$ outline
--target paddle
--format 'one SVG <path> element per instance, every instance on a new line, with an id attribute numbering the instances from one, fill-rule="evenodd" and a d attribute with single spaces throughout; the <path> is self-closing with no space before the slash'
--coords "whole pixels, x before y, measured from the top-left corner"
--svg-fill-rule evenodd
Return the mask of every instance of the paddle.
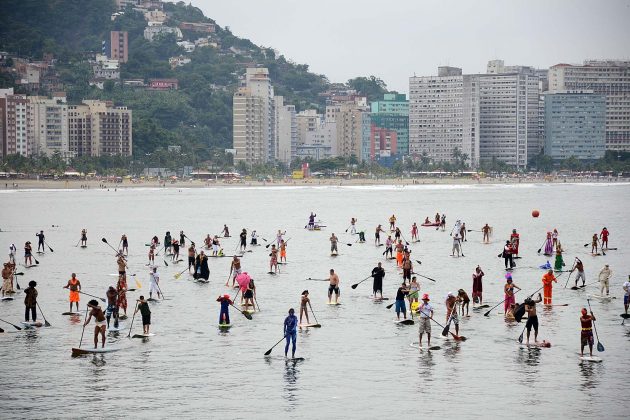
<path id="1" fill-rule="evenodd" d="M 230 306 L 234 307 L 234 309 L 235 309 L 242 314 L 249 320 L 252 320 L 252 318 L 251 314 L 242 311 L 233 304 L 231 303 L 230 302 Z"/>
<path id="2" fill-rule="evenodd" d="M 36 302 L 36 304 L 41 314 L 44 319 L 45 323 L 45 327 L 50 327 L 51 325 L 46 319 L 46 318 L 38 302 Z"/>
<path id="3" fill-rule="evenodd" d="M 81 242 L 81 239 L 79 239 L 79 240 L 75 246 L 76 247 L 78 247 L 80 242 Z"/>
<path id="4" fill-rule="evenodd" d="M 259 313 L 261 310 L 256 297 L 254 295 L 254 302 L 258 308 Z"/>
<path id="5" fill-rule="evenodd" d="M 544 245 L 547 241 L 547 239 L 545 239 L 538 250 L 537 251 L 538 254 L 540 254 L 542 249 Z"/>
<path id="6" fill-rule="evenodd" d="M 522 331 L 519 337 L 518 338 L 519 343 L 522 343 L 523 341 L 524 333 L 526 329 L 526 326 L 525 326 Z"/>
<path id="7" fill-rule="evenodd" d="M 583 247 L 587 247 L 589 244 L 589 243 L 587 243 L 583 245 L 585 246 Z"/>
<path id="8" fill-rule="evenodd" d="M 492 311 L 500 305 L 504 303 L 506 299 L 504 299 L 496 305 L 486 312 L 485 311 L 484 316 L 488 317 Z M 522 290 L 520 289 L 513 293 L 513 296 Z M 539 290 L 543 289 L 542 288 L 538 289 Z"/>
<path id="9" fill-rule="evenodd" d="M 348 228 L 345 229 L 345 232 L 346 234 L 352 225 L 349 225 Z"/>
<path id="10" fill-rule="evenodd" d="M 568 277 L 564 287 L 566 290 L 569 281 L 573 272 L 573 269 L 568 271 L 570 271 L 570 273 Z M 577 256 L 574 261 L 574 266 L 575 264 L 575 260 L 577 260 Z"/>
<path id="11" fill-rule="evenodd" d="M 16 285 L 17 290 L 21 290 L 21 288 L 18 281 L 17 277 L 15 277 Z M 23 272 L 17 273 L 14 272 L 14 276 L 24 275 L 24 273 Z"/>
<path id="12" fill-rule="evenodd" d="M 161 290 L 161 289 L 158 282 L 156 281 L 155 283 L 161 296 L 164 301 L 165 297 L 162 291 Z"/>
<path id="13" fill-rule="evenodd" d="M 15 276 L 20 276 L 24 275 L 24 272 L 17 272 L 19 273 L 14 273 Z"/>
<path id="14" fill-rule="evenodd" d="M 481 232 L 483 231 L 479 230 L 467 229 L 467 232 Z"/>
<path id="15" fill-rule="evenodd" d="M 417 275 L 423 278 L 427 279 L 431 281 L 436 282 L 436 280 L 432 278 L 422 275 L 418 273 L 411 273 Z"/>
<path id="16" fill-rule="evenodd" d="M 127 338 L 130 338 L 131 336 L 132 329 L 135 316 L 135 315 L 137 311 L 138 305 L 138 301 L 136 301 L 136 304 L 133 315 L 132 314 L 132 319 Z"/>
<path id="17" fill-rule="evenodd" d="M 605 350 L 603 345 L 599 340 L 598 335 L 595 324 L 595 320 L 592 321 L 592 322 L 594 330 L 596 335 L 597 341 L 597 349 L 599 352 L 603 352 Z M 587 303 L 589 307 L 589 311 L 592 312 L 592 310 L 590 306 L 590 301 L 591 300 L 587 299 Z"/>
<path id="18" fill-rule="evenodd" d="M 309 308 L 310 308 L 314 318 L 316 322 L 317 323 L 311 326 L 312 327 L 317 328 L 321 328 L 321 324 L 319 324 L 314 311 L 313 310 L 310 301 L 308 302 Z"/>
<path id="19" fill-rule="evenodd" d="M 405 242 L 405 243 L 408 247 L 410 244 L 402 234 L 401 232 L 401 237 Z"/>
<path id="20" fill-rule="evenodd" d="M 286 335 L 284 336 L 266 352 L 265 353 L 264 355 L 266 356 L 270 355 L 273 349 L 274 348 L 283 341 L 286 337 Z"/>
<path id="21" fill-rule="evenodd" d="M 175 274 L 174 277 L 175 279 L 179 279 L 184 272 L 190 269 L 188 268 L 185 269 L 180 272 Z"/>
<path id="22" fill-rule="evenodd" d="M 6 331 L 2 328 L 0 328 L 0 333 L 4 333 Z"/>
<path id="23" fill-rule="evenodd" d="M 352 246 L 354 245 L 351 243 L 346 243 L 346 245 L 351 247 Z"/>
<path id="24" fill-rule="evenodd" d="M 0 319 L 0 321 L 1 321 L 8 324 L 12 326 L 16 329 L 18 330 L 22 330 L 22 328 L 16 325 L 2 319 Z"/>
<path id="25" fill-rule="evenodd" d="M 599 240 L 598 239 L 598 244 L 600 245 L 600 249 L 601 249 L 603 257 L 604 256 L 606 256 L 606 253 L 605 253 L 603 245 L 601 244 Z"/>
<path id="26" fill-rule="evenodd" d="M 117 256 L 119 251 L 114 248 L 110 245 L 106 239 L 106 238 L 103 237 L 101 240 L 106 244 L 113 250 L 117 253 L 116 254 Z"/>
<path id="27" fill-rule="evenodd" d="M 31 254 L 31 256 L 33 259 L 34 261 L 35 259 L 36 264 L 39 265 L 39 262 L 36 258 L 36 257 Z"/>
<path id="28" fill-rule="evenodd" d="M 357 283 L 352 285 L 351 287 L 352 289 L 356 289 L 358 285 L 372 277 L 372 275 L 369 276 Z"/>
<path id="29" fill-rule="evenodd" d="M 84 336 L 85 324 L 85 320 L 86 322 L 89 311 L 86 311 L 85 318 L 84 316 L 84 321 L 79 346 L 78 348 L 81 348 L 83 336 Z"/>
<path id="30" fill-rule="evenodd" d="M 451 315 L 446 325 L 443 329 L 441 334 L 444 338 L 445 337 L 448 335 L 453 316 L 451 312 Z M 457 310 L 455 306 L 453 309 L 456 310 Z"/>
<path id="31" fill-rule="evenodd" d="M 44 241 L 45 245 L 47 246 L 50 251 L 50 252 L 54 252 L 54 251 L 46 241 Z"/>
<path id="32" fill-rule="evenodd" d="M 106 299 L 93 295 L 80 291 L 77 291 L 81 294 L 82 294 L 99 299 L 100 300 L 104 303 L 106 302 Z"/>
<path id="33" fill-rule="evenodd" d="M 318 281 L 329 281 L 329 279 L 320 279 L 308 278 L 305 280 Z"/>
<path id="34" fill-rule="evenodd" d="M 421 261 L 416 259 L 415 261 L 419 264 L 423 264 L 422 263 Z"/>
<path id="35" fill-rule="evenodd" d="M 456 341 L 466 341 L 467 338 L 464 336 L 460 336 L 451 332 L 449 332 L 453 337 Z M 445 328 L 445 326 L 444 326 L 437 321 L 431 317 L 425 312 L 421 310 L 420 311 L 420 312 L 427 316 L 430 320 L 434 322 L 439 326 L 443 328 Z"/>

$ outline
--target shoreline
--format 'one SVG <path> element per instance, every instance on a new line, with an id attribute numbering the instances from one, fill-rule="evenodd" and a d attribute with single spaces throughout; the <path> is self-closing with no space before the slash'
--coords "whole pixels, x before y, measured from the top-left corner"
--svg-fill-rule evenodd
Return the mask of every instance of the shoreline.
<path id="1" fill-rule="evenodd" d="M 597 178 L 548 177 L 544 178 L 522 177 L 524 178 L 483 178 L 478 180 L 467 178 L 419 178 L 347 179 L 295 179 L 280 180 L 269 182 L 252 180 L 232 181 L 220 181 L 191 180 L 171 182 L 163 182 L 156 180 L 133 182 L 126 179 L 119 183 L 100 180 L 51 180 L 17 179 L 6 180 L 3 188 L 0 183 L 0 191 L 21 190 L 51 190 L 112 189 L 162 188 L 169 189 L 192 188 L 237 188 L 250 187 L 254 188 L 277 187 L 318 187 L 335 186 L 339 187 L 350 186 L 397 186 L 446 185 L 464 186 L 469 185 L 493 185 L 564 184 L 622 184 L 630 182 L 628 178 L 605 177 Z"/>

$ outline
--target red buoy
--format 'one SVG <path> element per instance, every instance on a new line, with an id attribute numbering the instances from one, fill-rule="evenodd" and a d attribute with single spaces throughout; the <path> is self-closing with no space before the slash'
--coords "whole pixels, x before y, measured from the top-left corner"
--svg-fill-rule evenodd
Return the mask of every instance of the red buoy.
<path id="1" fill-rule="evenodd" d="M 540 213 L 538 210 L 533 210 L 532 213 L 532 217 L 536 218 L 539 217 Z"/>

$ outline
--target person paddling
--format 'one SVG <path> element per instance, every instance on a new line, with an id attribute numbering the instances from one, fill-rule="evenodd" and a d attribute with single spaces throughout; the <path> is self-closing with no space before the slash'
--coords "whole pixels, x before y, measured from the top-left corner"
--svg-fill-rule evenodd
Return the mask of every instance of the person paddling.
<path id="1" fill-rule="evenodd" d="M 120 241 L 122 245 L 122 253 L 128 255 L 128 239 L 126 235 L 127 234 L 123 234 Z"/>
<path id="2" fill-rule="evenodd" d="M 356 223 L 358 219 L 352 217 L 350 223 L 350 234 L 352 235 L 356 234 Z"/>
<path id="3" fill-rule="evenodd" d="M 188 248 L 188 270 L 190 274 L 191 267 L 192 268 L 194 273 L 195 267 L 195 263 L 196 251 L 194 242 L 192 242 L 190 246 Z"/>
<path id="4" fill-rule="evenodd" d="M 229 306 L 234 303 L 230 298 L 230 294 L 226 294 L 218 297 L 216 301 L 220 303 L 220 307 L 219 322 L 220 325 L 230 325 Z"/>
<path id="5" fill-rule="evenodd" d="M 570 270 L 571 273 L 576 270 L 577 270 L 577 274 L 575 278 L 575 287 L 578 287 L 578 283 L 581 278 L 582 282 L 582 287 L 584 287 L 586 283 L 586 279 L 585 274 L 583 262 L 577 257 L 575 257 L 575 261 L 573 266 Z"/>
<path id="6" fill-rule="evenodd" d="M 483 302 L 483 298 L 482 296 L 483 290 L 482 279 L 485 274 L 482 270 L 478 264 L 475 271 L 472 275 L 473 283 L 472 287 L 472 291 L 473 307 L 476 303 L 482 306 Z"/>
<path id="7" fill-rule="evenodd" d="M 584 347 L 588 344 L 589 348 L 590 356 L 593 357 L 593 347 L 594 343 L 593 332 L 593 321 L 597 321 L 592 311 L 590 311 L 590 316 L 586 308 L 582 308 L 581 311 L 580 324 L 581 322 L 581 346 L 580 355 L 584 357 Z"/>
<path id="8" fill-rule="evenodd" d="M 275 244 L 273 244 L 269 255 L 270 257 L 269 267 L 269 272 L 274 274 L 278 272 L 278 251 Z"/>
<path id="9" fill-rule="evenodd" d="M 412 241 L 414 242 L 418 242 L 419 240 L 418 231 L 418 227 L 416 222 L 414 222 L 411 229 L 411 233 Z"/>
<path id="10" fill-rule="evenodd" d="M 165 234 L 164 241 L 163 240 L 165 256 L 171 253 L 172 239 L 170 232 L 171 231 L 167 231 Z"/>
<path id="11" fill-rule="evenodd" d="M 247 244 L 247 231 L 244 227 L 239 235 L 240 242 L 239 249 L 241 252 L 246 250 Z"/>
<path id="12" fill-rule="evenodd" d="M 593 255 L 597 255 L 598 253 L 598 237 L 596 233 L 595 233 L 592 238 L 591 249 L 591 254 Z"/>
<path id="13" fill-rule="evenodd" d="M 126 295 L 127 289 L 128 288 L 125 275 L 121 275 L 118 280 L 116 289 L 117 293 L 117 301 L 116 316 L 118 317 L 121 307 L 124 315 L 122 319 L 127 319 L 127 312 L 128 303 Z"/>
<path id="14" fill-rule="evenodd" d="M 106 338 L 105 334 L 106 330 L 106 318 L 103 311 L 99 305 L 97 300 L 93 299 L 87 303 L 88 309 L 88 316 L 86 320 L 83 325 L 84 327 L 88 325 L 93 316 L 95 320 L 94 339 L 94 348 L 96 349 L 98 346 L 98 339 L 99 333 L 101 336 L 102 348 L 106 347 L 105 346 Z"/>
<path id="15" fill-rule="evenodd" d="M 292 343 L 292 358 L 295 358 L 296 347 L 297 333 L 297 328 L 298 320 L 294 313 L 294 309 L 290 308 L 288 312 L 290 314 L 285 318 L 284 325 L 284 335 L 286 340 L 285 351 L 285 357 L 287 357 L 289 347 L 291 341 Z"/>
<path id="16" fill-rule="evenodd" d="M 258 237 L 256 230 L 253 230 L 251 234 L 251 236 L 250 245 L 254 246 L 258 245 L 257 239 Z"/>
<path id="17" fill-rule="evenodd" d="M 149 292 L 149 299 L 152 299 L 152 296 L 153 292 L 156 292 L 159 299 L 161 296 L 159 286 L 159 275 L 157 272 L 157 267 L 153 267 L 149 274 L 150 291 Z"/>
<path id="18" fill-rule="evenodd" d="M 37 283 L 32 280 L 28 282 L 29 287 L 24 290 L 25 296 L 24 302 L 25 306 L 25 321 L 29 323 L 29 312 L 32 317 L 33 323 L 37 322 L 37 302 L 38 292 L 36 289 Z"/>
<path id="19" fill-rule="evenodd" d="M 302 324 L 302 322 L 303 314 L 306 318 L 307 324 L 310 324 L 307 305 L 311 304 L 310 303 L 309 293 L 308 290 L 304 290 L 301 295 L 300 306 L 300 314 L 299 323 Z"/>
<path id="20" fill-rule="evenodd" d="M 505 245 L 501 254 L 504 259 L 505 268 L 506 270 L 510 270 L 514 268 L 515 264 L 513 260 L 513 252 L 512 243 L 508 240 L 507 240 Z"/>
<path id="21" fill-rule="evenodd" d="M 118 312 L 119 305 L 118 300 L 119 294 L 117 290 L 113 286 L 109 286 L 109 287 L 106 293 L 107 303 L 106 311 L 105 311 L 107 327 L 109 330 L 110 326 L 110 321 L 113 314 L 114 317 L 114 327 L 118 329 L 119 317 L 119 310 Z"/>
<path id="22" fill-rule="evenodd" d="M 201 251 L 199 255 L 197 256 L 196 261 L 195 273 L 197 279 L 201 278 L 207 281 L 209 278 L 210 273 L 208 263 L 208 259 L 204 252 L 205 251 Z"/>
<path id="23" fill-rule="evenodd" d="M 179 260 L 180 245 L 178 240 L 174 239 L 172 242 L 172 250 L 173 248 L 172 255 L 172 261 L 174 262 L 178 262 Z"/>
<path id="24" fill-rule="evenodd" d="M 334 269 L 330 269 L 329 281 L 328 296 L 328 303 L 331 303 L 332 294 L 335 293 L 335 303 L 337 305 L 340 293 L 339 284 L 340 280 L 338 276 L 335 272 Z"/>
<path id="25" fill-rule="evenodd" d="M 604 297 L 604 290 L 606 290 L 606 296 L 609 296 L 609 281 L 612 276 L 612 272 L 610 269 L 608 264 L 605 264 L 605 265 L 600 272 L 598 276 L 598 277 L 600 284 L 600 295 Z"/>
<path id="26" fill-rule="evenodd" d="M 457 306 L 459 302 L 459 298 L 455 297 L 455 295 L 451 292 L 449 292 L 445 301 L 446 309 L 447 309 L 446 316 L 446 320 L 447 326 L 451 322 L 453 322 L 455 326 L 456 335 L 459 335 L 459 320 Z"/>
<path id="27" fill-rule="evenodd" d="M 409 289 L 408 289 L 405 281 L 404 280 L 397 290 L 395 301 L 395 307 L 397 318 L 397 320 L 400 320 L 400 313 L 402 312 L 404 319 L 407 319 L 406 314 L 406 310 L 405 297 L 409 294 Z"/>
<path id="28" fill-rule="evenodd" d="M 468 317 L 469 315 L 469 309 L 470 299 L 468 295 L 464 289 L 460 289 L 459 288 L 457 297 L 461 304 L 460 308 L 462 317 L 464 316 Z"/>
<path id="29" fill-rule="evenodd" d="M 286 252 L 287 244 L 285 240 L 283 239 L 280 244 L 280 262 L 282 262 L 286 263 Z"/>
<path id="30" fill-rule="evenodd" d="M 13 280 L 15 268 L 15 263 L 11 262 L 6 262 L 8 263 L 4 263 L 2 271 L 2 280 L 3 278 L 2 287 L 2 296 L 9 296 L 15 293 L 13 286 Z"/>
<path id="31" fill-rule="evenodd" d="M 539 292 L 538 296 L 538 300 L 534 300 L 529 296 L 524 302 L 524 306 L 525 312 L 529 315 L 526 324 L 526 329 L 527 333 L 526 338 L 526 344 L 529 344 L 530 337 L 530 333 L 532 328 L 534 329 L 534 340 L 536 344 L 537 342 L 538 332 L 539 326 L 535 304 L 544 301 Z"/>
<path id="32" fill-rule="evenodd" d="M 32 265 L 33 264 L 32 259 L 32 249 L 31 242 L 27 241 L 24 246 L 24 265 L 27 267 Z"/>
<path id="33" fill-rule="evenodd" d="M 383 300 L 383 295 L 382 291 L 383 287 L 383 279 L 385 275 L 385 271 L 382 267 L 382 263 L 378 262 L 377 266 L 373 268 L 371 275 L 373 278 L 373 296 L 376 300 L 378 292 L 380 295 L 380 299 Z"/>
<path id="34" fill-rule="evenodd" d="M 331 245 L 330 247 L 331 255 L 337 255 L 338 253 L 338 248 L 337 243 L 338 245 L 338 239 L 334 233 L 333 232 L 330 238 L 329 238 Z"/>
<path id="35" fill-rule="evenodd" d="M 137 308 L 134 313 L 134 315 L 139 311 L 141 312 L 143 328 L 143 334 L 148 336 L 149 332 L 151 323 L 151 311 L 148 303 L 142 294 L 137 301 Z"/>
<path id="36" fill-rule="evenodd" d="M 380 234 L 381 232 L 385 233 L 386 232 L 382 229 L 382 225 L 380 224 L 376 227 L 375 232 L 375 244 L 376 246 L 380 246 Z"/>
<path id="37" fill-rule="evenodd" d="M 79 312 L 79 302 L 80 298 L 79 294 L 81 287 L 80 281 L 76 277 L 76 273 L 71 273 L 71 279 L 69 279 L 67 285 L 63 287 L 70 290 L 69 296 L 70 308 L 70 312 L 72 312 L 73 303 L 76 303 L 76 308 Z"/>
<path id="38" fill-rule="evenodd" d="M 227 225 L 225 223 L 223 229 L 221 233 L 223 237 L 230 237 L 230 233 Z"/>
<path id="39" fill-rule="evenodd" d="M 624 306 L 625 314 L 628 314 L 628 310 L 630 305 L 630 274 L 627 281 L 623 283 L 622 287 L 624 292 Z"/>
<path id="40" fill-rule="evenodd" d="M 601 241 L 601 246 L 602 250 L 604 250 L 608 248 L 608 240 L 609 232 L 606 227 L 604 227 L 601 232 L 599 237 Z"/>
<path id="41" fill-rule="evenodd" d="M 490 227 L 487 222 L 482 228 L 481 230 L 483 234 L 483 242 L 485 243 L 489 243 L 490 241 L 490 237 L 491 227 Z"/>
<path id="42" fill-rule="evenodd" d="M 507 316 L 508 311 L 515 303 L 515 293 L 514 289 L 522 290 L 515 283 L 514 285 L 511 273 L 506 273 L 505 277 L 506 279 L 506 283 L 504 286 L 504 316 Z"/>
<path id="43" fill-rule="evenodd" d="M 553 269 L 549 269 L 547 273 L 543 275 L 542 279 L 543 287 L 543 297 L 544 295 L 543 304 L 546 305 L 552 305 L 552 296 L 553 282 L 557 283 L 557 280 L 553 273 Z"/>
<path id="44" fill-rule="evenodd" d="M 81 241 L 81 246 L 87 246 L 87 228 L 86 230 L 85 228 L 81 230 L 81 238 L 80 243 Z"/>
<path id="45" fill-rule="evenodd" d="M 41 229 L 40 233 L 36 233 L 35 236 L 38 237 L 38 245 L 37 252 L 40 252 L 40 248 L 41 248 L 41 252 L 44 252 L 45 250 L 45 237 L 43 229 L 42 231 Z"/>
<path id="46" fill-rule="evenodd" d="M 431 324 L 430 320 L 433 318 L 434 312 L 432 305 L 431 306 L 429 296 L 426 292 L 422 297 L 422 302 L 418 308 L 419 320 L 418 319 L 419 325 L 419 347 L 422 347 L 422 338 L 424 333 L 428 334 L 427 335 L 427 346 L 430 347 L 431 333 Z"/>
<path id="47" fill-rule="evenodd" d="M 512 247 L 512 254 L 514 258 L 518 258 L 520 239 L 520 235 L 518 234 L 516 229 L 512 229 L 512 233 L 510 236 L 510 240 Z"/>
<path id="48" fill-rule="evenodd" d="M 231 264 L 232 286 L 233 288 L 235 285 L 236 278 L 242 271 L 241 266 L 241 262 L 238 256 L 234 255 Z M 228 280 L 225 285 L 228 286 L 229 284 L 229 277 Z"/>

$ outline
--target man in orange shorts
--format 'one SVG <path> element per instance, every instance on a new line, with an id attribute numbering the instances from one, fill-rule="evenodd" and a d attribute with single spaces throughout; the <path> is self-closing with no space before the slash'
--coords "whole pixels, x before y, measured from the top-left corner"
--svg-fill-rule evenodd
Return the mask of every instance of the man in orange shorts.
<path id="1" fill-rule="evenodd" d="M 397 265 L 398 267 L 402 267 L 404 246 L 401 240 L 398 240 L 398 242 L 395 246 L 396 250 L 396 257 Z"/>
<path id="2" fill-rule="evenodd" d="M 280 243 L 280 262 L 285 262 L 286 264 L 286 242 L 283 238 Z"/>
<path id="3" fill-rule="evenodd" d="M 76 278 L 76 274 L 72 272 L 71 278 L 67 284 L 64 288 L 69 289 L 70 312 L 72 312 L 73 303 L 76 303 L 76 310 L 79 311 L 79 305 L 81 285 L 79 280 Z"/>

